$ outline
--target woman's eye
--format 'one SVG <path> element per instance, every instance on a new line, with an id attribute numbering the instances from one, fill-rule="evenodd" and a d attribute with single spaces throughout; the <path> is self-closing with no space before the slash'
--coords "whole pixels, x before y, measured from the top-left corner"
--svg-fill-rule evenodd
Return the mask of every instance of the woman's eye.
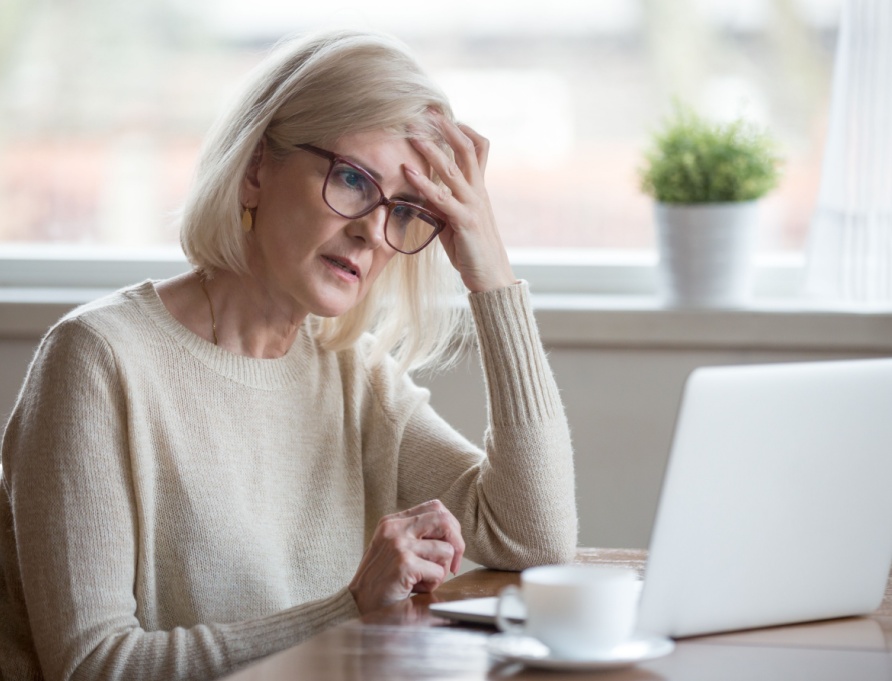
<path id="1" fill-rule="evenodd" d="M 342 186 L 360 191 L 366 191 L 369 184 L 367 178 L 357 170 L 347 167 L 336 169 L 335 178 Z"/>
<path id="2" fill-rule="evenodd" d="M 400 226 L 406 226 L 417 216 L 418 211 L 408 206 L 402 205 L 396 205 L 392 207 L 391 216 L 391 220 L 395 221 Z"/>

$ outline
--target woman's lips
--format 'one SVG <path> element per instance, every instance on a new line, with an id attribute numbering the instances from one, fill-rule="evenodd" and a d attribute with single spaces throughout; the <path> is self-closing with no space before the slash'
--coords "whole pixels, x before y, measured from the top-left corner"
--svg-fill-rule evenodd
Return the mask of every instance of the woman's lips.
<path id="1" fill-rule="evenodd" d="M 324 262 L 337 273 L 352 280 L 361 278 L 359 266 L 348 259 L 329 255 L 322 256 Z"/>

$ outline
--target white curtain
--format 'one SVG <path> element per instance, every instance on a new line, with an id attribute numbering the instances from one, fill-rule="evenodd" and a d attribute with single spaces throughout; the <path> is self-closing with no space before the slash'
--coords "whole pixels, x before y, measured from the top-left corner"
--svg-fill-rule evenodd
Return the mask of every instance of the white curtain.
<path id="1" fill-rule="evenodd" d="M 834 69 L 828 138 L 825 148 L 819 197 L 811 226 L 806 289 L 809 293 L 827 299 L 869 302 L 892 301 L 892 0 L 844 0 Z"/>

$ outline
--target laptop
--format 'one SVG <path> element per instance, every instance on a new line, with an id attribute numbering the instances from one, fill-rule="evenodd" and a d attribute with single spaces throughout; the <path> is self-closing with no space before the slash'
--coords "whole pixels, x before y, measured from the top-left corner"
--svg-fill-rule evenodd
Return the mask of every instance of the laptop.
<path id="1" fill-rule="evenodd" d="M 686 382 L 650 544 L 638 624 L 641 630 L 675 638 L 872 613 L 881 603 L 892 562 L 892 359 L 876 359 L 698 368 Z M 431 611 L 446 618 L 493 622 L 495 598 L 431 605 Z"/>

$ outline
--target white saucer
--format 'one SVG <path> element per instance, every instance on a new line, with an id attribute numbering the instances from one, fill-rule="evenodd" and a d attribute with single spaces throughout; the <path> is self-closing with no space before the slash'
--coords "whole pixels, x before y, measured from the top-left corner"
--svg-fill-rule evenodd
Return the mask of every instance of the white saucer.
<path id="1" fill-rule="evenodd" d="M 671 639 L 639 633 L 627 642 L 611 649 L 594 653 L 589 657 L 578 659 L 559 658 L 552 655 L 548 647 L 535 638 L 513 634 L 494 634 L 488 640 L 488 650 L 491 655 L 510 661 L 520 662 L 529 667 L 558 670 L 602 670 L 622 668 L 667 655 L 674 650 L 675 644 Z"/>

